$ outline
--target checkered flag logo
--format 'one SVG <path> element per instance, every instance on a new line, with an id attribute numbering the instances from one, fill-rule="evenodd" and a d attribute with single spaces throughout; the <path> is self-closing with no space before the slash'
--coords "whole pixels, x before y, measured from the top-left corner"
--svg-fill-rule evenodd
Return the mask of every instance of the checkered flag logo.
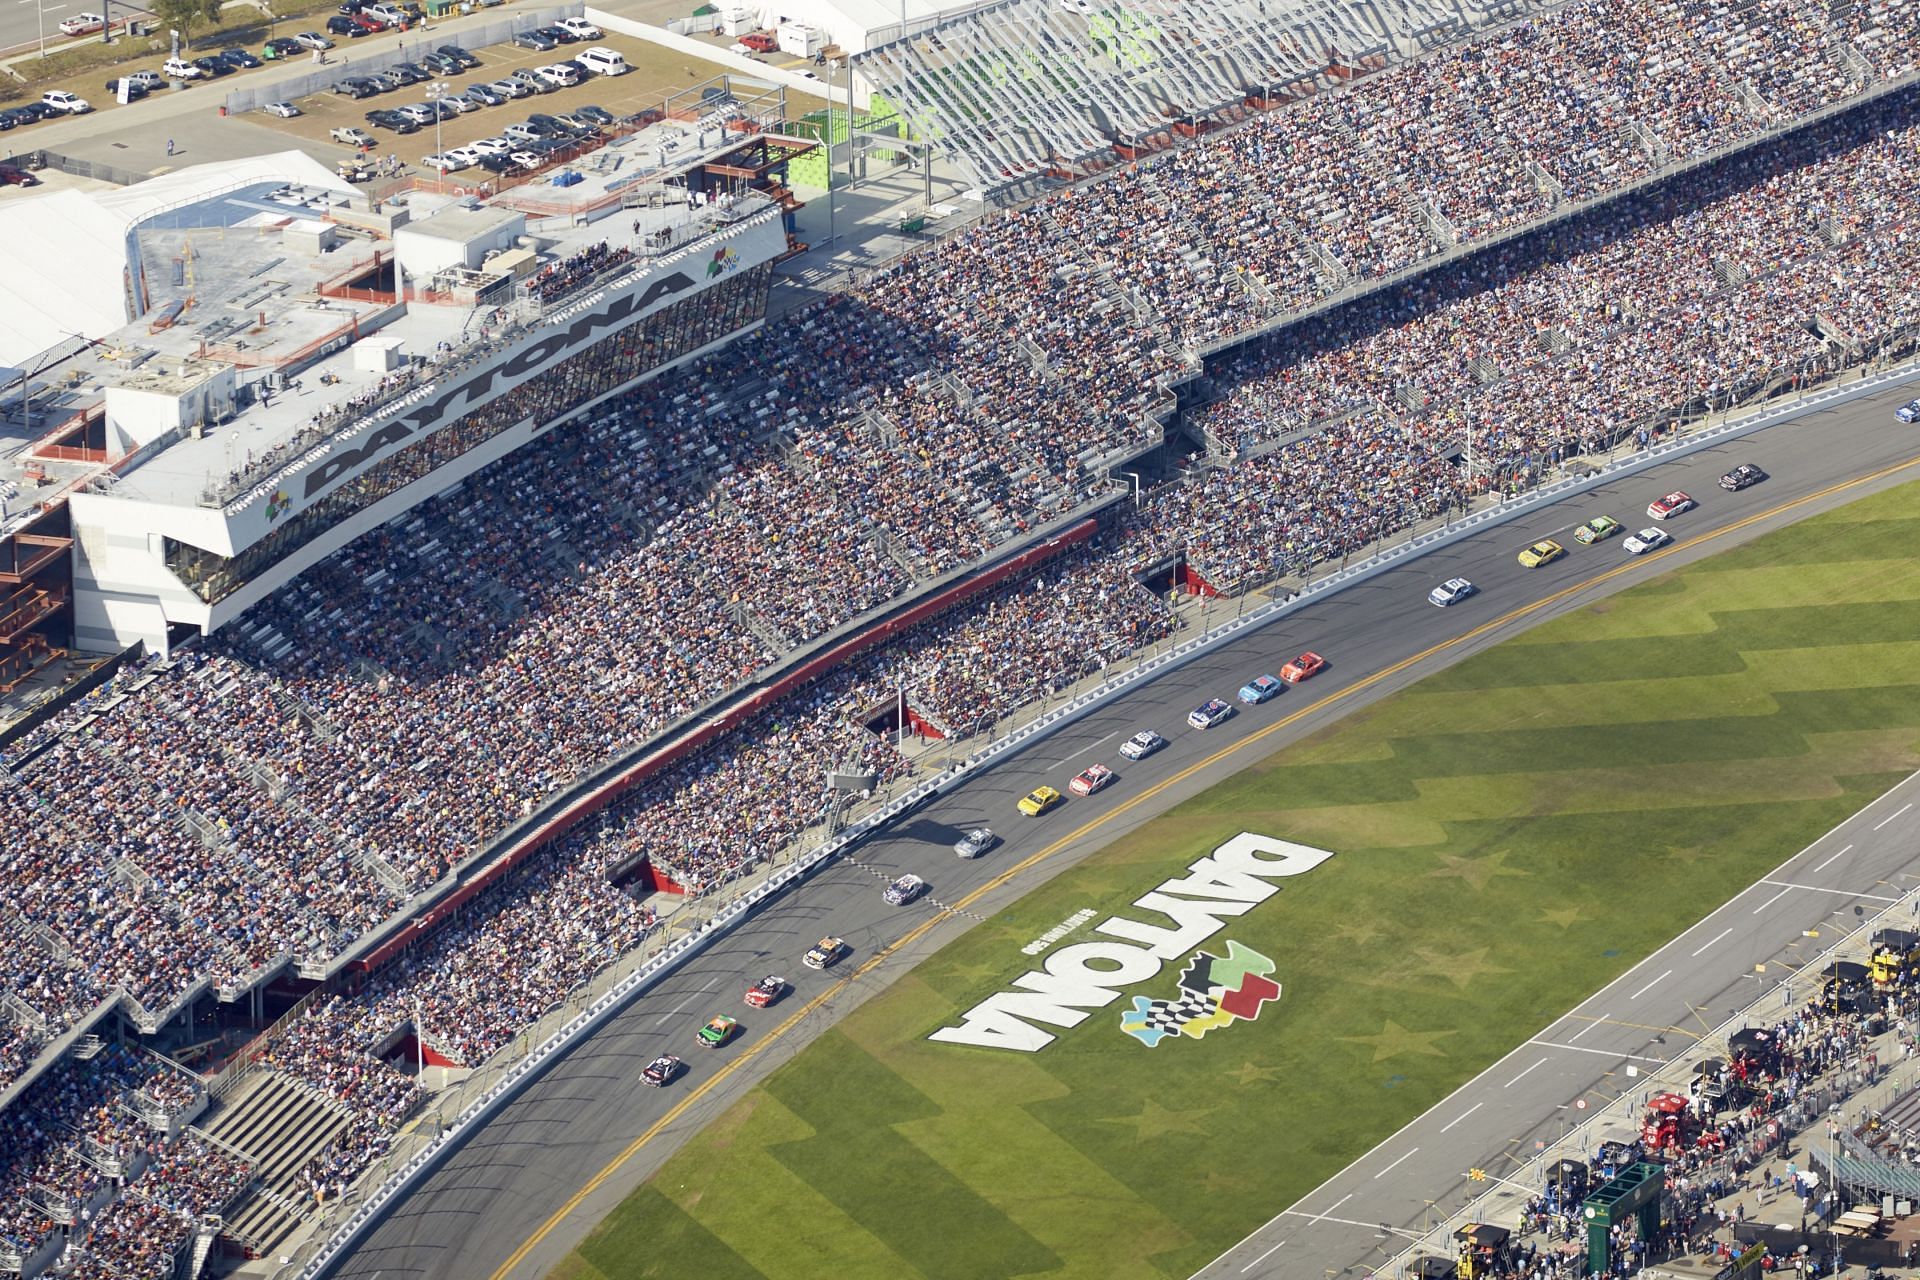
<path id="1" fill-rule="evenodd" d="M 1172 1034 L 1198 1039 L 1213 1030 L 1257 1017 L 1262 1006 L 1281 997 L 1281 986 L 1268 977 L 1276 967 L 1272 960 L 1234 941 L 1228 941 L 1226 958 L 1197 951 L 1181 972 L 1178 993 L 1171 999 L 1134 998 L 1132 1009 L 1121 1014 L 1121 1029 L 1151 1049 Z"/>

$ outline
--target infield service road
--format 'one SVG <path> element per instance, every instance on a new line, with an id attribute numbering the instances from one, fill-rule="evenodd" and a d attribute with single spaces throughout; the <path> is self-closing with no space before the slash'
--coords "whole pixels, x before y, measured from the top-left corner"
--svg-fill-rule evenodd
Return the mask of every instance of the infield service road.
<path id="1" fill-rule="evenodd" d="M 1892 390 L 1800 418 L 1557 503 L 1403 564 L 1209 654 L 1064 729 L 872 839 L 707 948 L 552 1066 L 375 1228 L 335 1275 L 457 1280 L 541 1276 L 686 1139 L 846 1012 L 965 929 L 1149 818 L 1338 717 L 1538 622 L 1810 514 L 1919 476 L 1920 429 L 1895 424 L 1891 410 L 1913 392 Z M 1598 1088 L 1607 1097 L 1634 1054 L 1651 1066 L 1754 994 L 1750 971 L 1814 924 L 1897 896 L 1913 863 L 1893 850 L 1920 807 L 1865 840 L 1850 834 L 1720 909 L 1676 943 L 1686 963 L 1646 962 L 1525 1044 L 1447 1103 L 1304 1199 L 1207 1270 L 1210 1276 L 1319 1275 L 1396 1252 L 1405 1238 L 1379 1239 L 1378 1223 L 1418 1228 L 1430 1201 L 1457 1193 L 1468 1166 L 1504 1168 L 1497 1157 L 1561 1126 L 1561 1107 Z M 1185 726 L 1186 711 L 1311 647 L 1332 663 L 1314 680 L 1203 733 Z M 1633 530 L 1647 526 L 1646 503 L 1675 487 L 1691 491 L 1701 508 L 1667 523 L 1676 546 L 1636 560 L 1615 539 L 1594 548 L 1573 544 L 1570 531 L 1592 515 L 1611 514 Z M 1095 760 L 1114 765 L 1122 783 L 1037 821 L 1018 817 L 1014 801 L 1042 781 L 1058 787 Z M 799 956 L 823 933 L 845 937 L 854 953 L 828 974 L 805 970 Z M 789 978 L 795 990 L 774 1010 L 747 1010 L 742 991 L 768 972 Z M 908 908 L 887 908 L 879 890 L 902 870 L 925 876 L 933 892 Z M 965 829 L 990 824 L 1007 842 L 978 862 L 958 860 L 950 847 Z M 640 1084 L 641 1067 L 661 1051 L 679 1053 L 692 1069 L 667 1090 Z M 744 1032 L 722 1050 L 702 1050 L 693 1033 L 710 1015 L 736 1015 Z M 1158 729 L 1171 745 L 1143 763 L 1118 758 L 1119 741 L 1141 727 Z M 1427 604 L 1430 587 L 1457 574 L 1474 579 L 1482 593 L 1449 610 Z M 1521 569 L 1516 551 L 1543 536 L 1567 542 L 1569 555 L 1539 570 Z M 1774 478 L 1739 494 L 1719 491 L 1716 478 L 1738 462 L 1756 462 Z M 965 902 L 969 914 L 954 918 L 941 905 Z"/>

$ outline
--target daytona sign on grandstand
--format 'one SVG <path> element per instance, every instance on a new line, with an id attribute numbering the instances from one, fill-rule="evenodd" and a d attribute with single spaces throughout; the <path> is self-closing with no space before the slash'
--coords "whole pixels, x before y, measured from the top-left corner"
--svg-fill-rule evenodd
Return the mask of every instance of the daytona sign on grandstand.
<path id="1" fill-rule="evenodd" d="M 1330 852 L 1251 833 L 1240 833 L 1188 867 L 1186 876 L 1165 882 L 1135 901 L 1134 907 L 1166 917 L 1173 925 L 1113 915 L 1094 930 L 1125 942 L 1081 942 L 1051 953 L 1043 970 L 1030 971 L 1013 981 L 1014 990 L 995 993 L 965 1013 L 960 1026 L 941 1027 L 927 1038 L 936 1041 L 1026 1052 L 1040 1051 L 1056 1037 L 1033 1024 L 1070 1028 L 1119 998 L 1121 989 L 1153 979 L 1167 961 L 1185 956 L 1226 927 L 1225 918 L 1239 916 L 1276 893 L 1279 887 L 1266 881 L 1304 874 L 1334 855 Z"/>

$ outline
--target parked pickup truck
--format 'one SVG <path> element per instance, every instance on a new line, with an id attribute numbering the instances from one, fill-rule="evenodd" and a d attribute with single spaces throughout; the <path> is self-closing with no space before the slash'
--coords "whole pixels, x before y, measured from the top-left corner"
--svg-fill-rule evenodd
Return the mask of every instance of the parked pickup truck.
<path id="1" fill-rule="evenodd" d="M 364 130 L 358 127 L 335 127 L 329 130 L 330 140 L 350 146 L 359 147 L 372 147 L 377 145 L 375 139 Z"/>

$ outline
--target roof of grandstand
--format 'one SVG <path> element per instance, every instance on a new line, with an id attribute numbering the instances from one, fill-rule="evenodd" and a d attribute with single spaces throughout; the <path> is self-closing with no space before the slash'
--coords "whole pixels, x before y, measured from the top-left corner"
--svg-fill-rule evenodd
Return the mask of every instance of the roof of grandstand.
<path id="1" fill-rule="evenodd" d="M 1138 152 L 1160 149 L 1204 122 L 1220 123 L 1245 114 L 1247 98 L 1276 99 L 1378 68 L 1487 24 L 1496 14 L 1443 0 L 1230 0 L 1204 6 L 1172 0 L 1014 0 L 1005 1 L 915 29 L 908 38 L 879 45 L 854 58 L 864 77 L 907 114 L 916 136 L 938 140 L 984 189 L 998 191 L 1044 177 L 1078 177 Z"/>

